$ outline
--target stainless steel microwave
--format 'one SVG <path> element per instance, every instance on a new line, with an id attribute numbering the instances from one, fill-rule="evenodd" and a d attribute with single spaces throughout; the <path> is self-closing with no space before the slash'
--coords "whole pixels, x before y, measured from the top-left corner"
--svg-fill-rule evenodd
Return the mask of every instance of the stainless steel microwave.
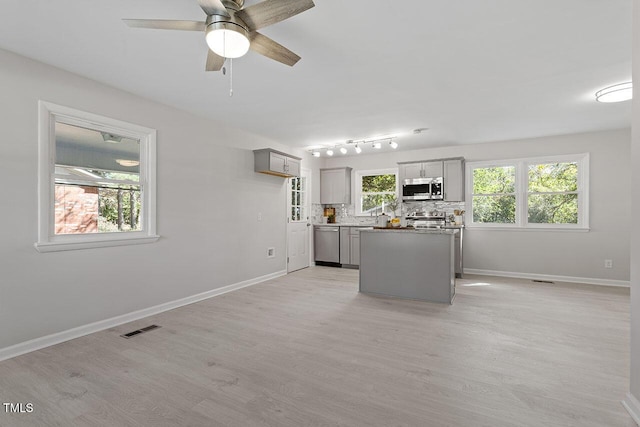
<path id="1" fill-rule="evenodd" d="M 402 184 L 402 201 L 415 201 L 438 200 L 443 200 L 443 180 L 442 176 L 437 178 L 423 178 L 405 179 Z"/>

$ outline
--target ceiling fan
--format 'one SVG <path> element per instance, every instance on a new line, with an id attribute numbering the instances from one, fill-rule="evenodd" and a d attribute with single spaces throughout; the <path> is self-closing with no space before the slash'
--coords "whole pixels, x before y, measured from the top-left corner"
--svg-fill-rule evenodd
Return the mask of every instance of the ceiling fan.
<path id="1" fill-rule="evenodd" d="M 260 3 L 244 8 L 244 0 L 197 0 L 200 6 L 207 15 L 206 21 L 137 19 L 123 19 L 125 23 L 131 27 L 158 29 L 193 31 L 204 31 L 209 48 L 205 71 L 219 71 L 223 66 L 226 59 L 241 57 L 250 49 L 269 58 L 290 66 L 294 65 L 302 58 L 291 51 L 268 37 L 261 34 L 257 30 L 284 20 L 303 12 L 315 6 L 312 0 L 266 0 Z"/>

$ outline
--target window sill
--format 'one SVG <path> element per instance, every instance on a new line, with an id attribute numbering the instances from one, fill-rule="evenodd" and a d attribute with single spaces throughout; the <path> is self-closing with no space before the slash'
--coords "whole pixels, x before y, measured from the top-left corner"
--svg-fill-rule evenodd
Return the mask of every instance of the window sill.
<path id="1" fill-rule="evenodd" d="M 585 227 L 523 227 L 515 226 L 511 227 L 501 226 L 489 226 L 471 225 L 467 225 L 464 227 L 468 230 L 481 230 L 485 231 L 489 230 L 502 231 L 516 231 L 533 232 L 537 231 L 548 232 L 589 232 L 591 228 Z"/>
<path id="2" fill-rule="evenodd" d="M 146 244 L 155 242 L 161 237 L 157 235 L 152 235 L 152 236 L 120 238 L 102 239 L 78 241 L 52 242 L 38 242 L 34 244 L 35 249 L 41 253 L 63 251 L 77 250 L 120 246 Z"/>

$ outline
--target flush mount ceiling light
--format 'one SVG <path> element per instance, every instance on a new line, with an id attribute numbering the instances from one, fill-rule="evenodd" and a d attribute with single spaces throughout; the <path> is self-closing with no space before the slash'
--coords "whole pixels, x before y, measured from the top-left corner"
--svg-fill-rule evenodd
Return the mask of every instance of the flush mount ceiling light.
<path id="1" fill-rule="evenodd" d="M 340 150 L 341 153 L 343 154 L 347 154 L 347 149 L 345 147 L 341 147 Z"/>
<path id="2" fill-rule="evenodd" d="M 334 153 L 332 149 L 327 149 L 326 154 L 329 156 L 333 156 Z"/>
<path id="3" fill-rule="evenodd" d="M 139 166 L 140 164 L 140 162 L 136 160 L 122 159 L 116 159 L 116 162 L 122 166 L 127 167 L 132 167 Z"/>
<path id="4" fill-rule="evenodd" d="M 633 89 L 632 82 L 626 82 L 607 87 L 595 93 L 596 101 L 604 103 L 612 103 L 626 101 L 632 99 L 633 93 Z"/>

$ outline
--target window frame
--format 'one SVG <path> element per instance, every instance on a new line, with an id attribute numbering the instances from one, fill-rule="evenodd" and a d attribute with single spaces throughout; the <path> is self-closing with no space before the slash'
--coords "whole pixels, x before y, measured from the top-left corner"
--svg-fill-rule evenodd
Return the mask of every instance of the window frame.
<path id="1" fill-rule="evenodd" d="M 356 216 L 368 216 L 371 214 L 362 212 L 362 176 L 389 175 L 395 175 L 396 186 L 394 196 L 399 199 L 399 172 L 398 168 L 386 168 L 384 169 L 362 170 L 357 170 L 355 173 L 355 213 Z M 382 194 L 388 194 L 391 192 L 385 192 Z M 383 193 L 375 193 L 379 195 Z"/>
<path id="2" fill-rule="evenodd" d="M 590 160 L 589 153 L 574 154 L 489 161 L 467 162 L 465 168 L 466 199 L 470 204 L 465 214 L 465 220 L 467 228 L 482 229 L 521 230 L 589 231 L 589 168 Z M 528 169 L 530 165 L 535 165 L 553 163 L 567 163 L 574 162 L 578 165 L 577 183 L 578 187 L 578 224 L 528 223 L 528 210 L 529 182 Z M 515 167 L 515 194 L 516 202 L 515 223 L 481 223 L 473 222 L 473 169 L 510 166 Z"/>
<path id="3" fill-rule="evenodd" d="M 39 114 L 38 141 L 38 240 L 33 246 L 40 252 L 62 251 L 150 243 L 157 241 L 159 237 L 156 233 L 156 130 L 138 125 L 82 111 L 40 100 L 38 104 Z M 54 206 L 55 196 L 55 122 L 79 126 L 94 130 L 112 133 L 140 140 L 140 169 L 139 182 L 141 194 L 141 208 L 140 217 L 141 231 L 56 235 Z"/>

